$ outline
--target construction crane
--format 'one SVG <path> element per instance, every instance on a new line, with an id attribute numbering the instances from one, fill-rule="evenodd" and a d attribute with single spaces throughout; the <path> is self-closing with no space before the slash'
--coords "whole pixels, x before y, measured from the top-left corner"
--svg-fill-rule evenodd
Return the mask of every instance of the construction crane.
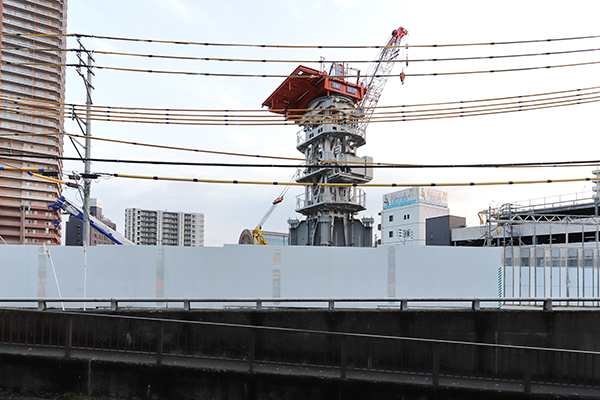
<path id="1" fill-rule="evenodd" d="M 271 206 L 267 212 L 263 217 L 257 226 L 253 229 L 252 234 L 257 244 L 262 245 L 267 245 L 269 244 L 264 237 L 261 231 L 261 229 L 265 222 L 266 222 L 277 206 L 279 204 L 283 201 L 283 197 L 281 196 L 274 200 Z"/>
<path id="2" fill-rule="evenodd" d="M 329 73 L 300 65 L 292 73 L 263 103 L 271 112 L 281 114 L 303 127 L 297 134 L 297 150 L 304 154 L 306 161 L 296 182 L 305 183 L 305 193 L 297 196 L 296 211 L 306 217 L 303 221 L 288 219 L 290 230 L 290 244 L 297 245 L 370 247 L 374 220 L 370 218 L 356 219 L 355 215 L 366 209 L 366 193 L 355 186 L 373 179 L 372 157 L 357 157 L 357 149 L 366 143 L 365 131 L 377 105 L 394 64 L 393 62 L 400 54 L 400 40 L 409 33 L 401 27 L 394 30 L 365 75 L 356 74 L 356 80 L 347 79 L 354 75 L 345 63 L 334 63 Z"/>
<path id="3" fill-rule="evenodd" d="M 91 226 L 118 245 L 136 245 L 124 236 L 96 218 L 90 215 L 90 226 Z M 62 195 L 55 203 L 49 205 L 48 208 L 57 211 L 61 210 L 70 215 L 82 221 L 84 220 L 83 211 L 69 201 Z"/>
<path id="4" fill-rule="evenodd" d="M 267 212 L 263 217 L 258 224 L 252 231 L 252 235 L 257 244 L 262 245 L 267 245 L 269 244 L 264 237 L 261 230 L 263 226 L 277 207 L 283 200 L 285 195 L 291 187 L 287 185 L 276 199 L 273 201 L 271 206 Z M 297 170 L 290 182 L 294 180 L 298 174 Z"/>
<path id="5" fill-rule="evenodd" d="M 402 38 L 408 34 L 407 30 L 401 27 L 393 31 L 385 46 L 383 46 L 376 59 L 369 67 L 366 74 L 359 82 L 367 89 L 364 97 L 358 104 L 359 107 L 364 109 L 364 117 L 359 124 L 358 133 L 364 136 L 367 126 L 380 98 L 386 83 L 387 83 L 388 77 L 394 66 L 393 62 L 398 56 L 400 52 L 399 46 Z"/>

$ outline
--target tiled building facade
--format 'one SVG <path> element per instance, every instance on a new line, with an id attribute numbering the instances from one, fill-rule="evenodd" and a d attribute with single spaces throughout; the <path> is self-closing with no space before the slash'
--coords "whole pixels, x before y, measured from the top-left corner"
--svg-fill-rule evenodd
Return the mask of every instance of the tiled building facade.
<path id="1" fill-rule="evenodd" d="M 64 67 L 52 65 L 22 65 L 26 63 L 51 64 L 65 64 L 65 52 L 51 50 L 65 48 L 65 37 L 39 36 L 15 36 L 15 34 L 66 34 L 66 0 L 0 0 L 0 27 L 2 33 L 0 55 L 0 99 L 2 106 L 0 117 L 0 153 L 10 153 L 24 156 L 0 156 L 0 166 L 25 169 L 36 168 L 53 171 L 59 174 L 62 170 L 61 160 L 30 157 L 26 155 L 62 155 L 62 137 L 38 135 L 63 131 L 63 120 L 57 103 L 64 102 L 65 74 Z M 47 209 L 61 194 L 61 187 L 56 183 L 32 176 L 21 170 L 2 170 L 0 174 L 0 235 L 7 244 L 61 244 L 60 213 Z"/>

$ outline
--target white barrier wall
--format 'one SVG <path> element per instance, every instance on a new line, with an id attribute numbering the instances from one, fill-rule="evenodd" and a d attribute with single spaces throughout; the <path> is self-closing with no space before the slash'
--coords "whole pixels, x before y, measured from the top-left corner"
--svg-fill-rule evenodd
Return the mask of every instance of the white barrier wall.
<path id="1" fill-rule="evenodd" d="M 411 297 L 445 298 L 454 297 L 498 297 L 498 272 L 501 265 L 501 248 L 478 248 L 411 246 L 381 246 L 377 248 L 346 248 L 324 247 L 227 245 L 223 247 L 98 246 L 88 248 L 86 261 L 81 247 L 48 247 L 51 258 L 45 257 L 42 247 L 0 245 L 0 298 L 20 298 L 59 297 L 53 271 L 53 264 L 63 297 L 80 298 L 84 297 L 84 276 L 87 275 L 86 298 L 93 298 L 316 298 L 366 298 Z"/>

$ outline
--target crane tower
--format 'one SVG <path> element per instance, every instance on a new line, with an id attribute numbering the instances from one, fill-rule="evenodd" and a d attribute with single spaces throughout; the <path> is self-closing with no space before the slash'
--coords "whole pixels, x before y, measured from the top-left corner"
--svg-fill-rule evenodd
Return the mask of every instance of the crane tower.
<path id="1" fill-rule="evenodd" d="M 372 243 L 373 218 L 355 219 L 358 212 L 366 210 L 366 193 L 354 185 L 368 182 L 373 178 L 372 157 L 357 157 L 356 150 L 365 144 L 365 129 L 380 96 L 392 64 L 388 62 L 397 57 L 399 40 L 407 33 L 402 27 L 392 33 L 392 37 L 380 53 L 374 64 L 375 72 L 362 78 L 358 74 L 354 76 L 346 64 L 333 64 L 330 74 L 300 65 L 292 73 L 262 104 L 273 112 L 284 115 L 303 128 L 297 133 L 297 149 L 305 155 L 305 161 L 296 181 L 312 184 L 305 186 L 305 192 L 296 198 L 296 211 L 305 216 L 305 220 L 289 219 L 290 245 L 371 247 Z M 345 186 L 330 186 L 326 184 L 345 184 Z M 383 75 L 379 68 L 388 69 Z"/>

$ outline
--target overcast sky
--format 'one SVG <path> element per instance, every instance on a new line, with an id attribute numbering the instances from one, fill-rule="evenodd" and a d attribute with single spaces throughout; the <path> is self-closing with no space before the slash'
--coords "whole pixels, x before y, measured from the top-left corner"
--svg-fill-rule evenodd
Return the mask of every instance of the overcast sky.
<path id="1" fill-rule="evenodd" d="M 68 33 L 165 40 L 228 43 L 319 45 L 384 45 L 393 29 L 407 28 L 409 45 L 499 42 L 597 35 L 600 4 L 597 0 L 549 1 L 430 1 L 324 0 L 236 1 L 156 0 L 98 1 L 70 0 L 68 12 Z M 367 128 L 367 144 L 358 150 L 358 156 L 371 156 L 378 162 L 426 164 L 489 163 L 594 160 L 598 157 L 598 103 L 490 116 L 372 124 Z M 403 86 L 398 78 L 390 78 L 378 105 L 383 106 L 477 100 L 598 86 L 599 65 L 478 74 L 418 77 L 411 74 L 508 69 L 600 61 L 599 51 L 575 54 L 445 62 L 413 62 L 403 69 L 408 76 Z M 282 187 L 147 181 L 115 178 L 94 181 L 91 196 L 102 200 L 104 215 L 116 222 L 122 233 L 125 207 L 205 213 L 205 246 L 219 246 L 237 241 L 242 229 L 255 227 Z M 138 107 L 212 109 L 256 109 L 284 80 L 277 78 L 182 76 L 95 70 L 93 98 L 95 105 Z M 252 127 L 232 126 L 186 126 L 133 124 L 93 121 L 93 136 L 221 151 L 302 157 L 295 147 L 297 126 Z M 200 57 L 269 58 L 311 60 L 374 60 L 377 49 L 312 49 L 302 50 L 192 46 L 82 39 L 87 49 Z M 591 177 L 591 167 L 580 168 L 375 170 L 374 183 L 470 182 L 575 178 Z M 477 212 L 491 205 L 590 191 L 591 182 L 504 186 L 441 188 L 449 193 L 450 214 L 466 217 L 469 224 L 478 224 Z M 292 169 L 178 167 L 96 163 L 92 165 L 93 172 L 101 172 L 191 178 L 290 181 Z M 297 64 L 262 64 L 159 60 L 96 54 L 96 65 L 214 73 L 291 74 Z M 599 39 L 527 44 L 409 49 L 408 59 L 478 57 L 600 48 Z M 208 162 L 248 162 L 248 159 L 134 147 L 94 141 L 92 157 L 107 158 Z M 304 191 L 294 186 L 262 229 L 287 232 L 287 219 L 302 217 L 295 212 L 295 197 Z M 67 72 L 67 102 L 84 104 L 86 94 L 81 80 L 72 68 Z M 393 188 L 367 188 L 367 211 L 358 215 L 376 217 L 382 206 L 382 195 Z M 83 171 L 82 163 L 64 162 L 65 170 Z M 73 189 L 65 190 L 67 198 L 81 204 L 81 200 Z M 65 155 L 76 156 L 73 146 L 65 140 Z M 81 133 L 76 125 L 67 121 L 66 128 L 69 133 Z M 366 71 L 368 64 L 356 64 L 356 68 Z M 401 65 L 395 65 L 394 74 L 402 71 Z M 75 47 L 75 39 L 69 39 L 68 47 Z"/>

